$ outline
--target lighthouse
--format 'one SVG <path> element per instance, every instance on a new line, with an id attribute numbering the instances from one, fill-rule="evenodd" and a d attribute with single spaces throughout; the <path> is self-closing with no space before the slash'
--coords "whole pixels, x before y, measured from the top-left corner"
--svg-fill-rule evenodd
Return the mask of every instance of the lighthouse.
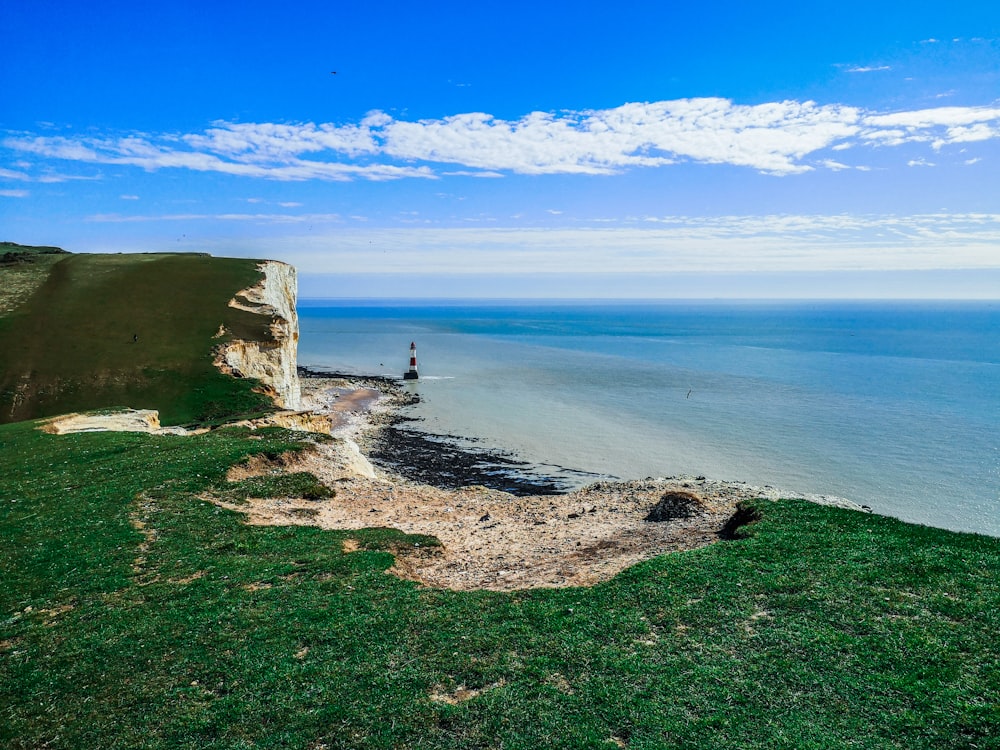
<path id="1" fill-rule="evenodd" d="M 409 380 L 414 380 L 418 379 L 417 363 L 416 358 L 416 347 L 415 342 L 411 342 L 410 351 L 410 359 L 408 371 L 404 373 L 404 379 Z"/>

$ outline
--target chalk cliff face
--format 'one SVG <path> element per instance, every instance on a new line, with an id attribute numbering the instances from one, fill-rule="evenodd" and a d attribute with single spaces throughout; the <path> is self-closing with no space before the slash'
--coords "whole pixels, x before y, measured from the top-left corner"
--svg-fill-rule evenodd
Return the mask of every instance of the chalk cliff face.
<path id="1" fill-rule="evenodd" d="M 297 288 L 296 268 L 278 261 L 265 261 L 258 266 L 264 275 L 259 283 L 238 293 L 228 304 L 233 307 L 269 317 L 273 341 L 254 341 L 236 340 L 224 344 L 215 363 L 224 371 L 238 376 L 258 379 L 269 391 L 277 405 L 286 409 L 299 410 L 301 400 L 300 386 L 296 368 L 299 331 L 296 308 Z"/>

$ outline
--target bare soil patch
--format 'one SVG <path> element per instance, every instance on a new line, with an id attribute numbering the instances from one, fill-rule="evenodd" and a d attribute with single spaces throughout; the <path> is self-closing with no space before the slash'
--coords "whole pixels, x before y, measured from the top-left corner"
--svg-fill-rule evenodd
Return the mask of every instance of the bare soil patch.
<path id="1" fill-rule="evenodd" d="M 336 441 L 296 455 L 294 470 L 312 472 L 334 490 L 334 497 L 317 501 L 298 498 L 252 498 L 241 504 L 216 503 L 245 514 L 249 523 L 263 525 L 315 525 L 326 529 L 397 528 L 405 533 L 435 536 L 443 546 L 414 553 L 399 553 L 391 572 L 405 579 L 440 588 L 507 590 L 528 588 L 591 585 L 609 578 L 629 566 L 660 554 L 697 548 L 718 541 L 720 531 L 735 512 L 737 501 L 758 495 L 752 488 L 706 480 L 674 479 L 598 483 L 571 494 L 520 497 L 479 486 L 450 490 L 383 476 L 372 478 L 349 475 L 336 455 L 342 448 Z M 665 499 L 681 493 L 686 499 L 685 514 L 657 522 L 645 520 Z M 278 462 L 260 461 L 254 468 L 262 472 L 273 471 Z M 248 464 L 231 473 L 234 478 L 249 476 L 252 468 Z M 352 539 L 344 544 L 345 552 L 359 548 Z"/>

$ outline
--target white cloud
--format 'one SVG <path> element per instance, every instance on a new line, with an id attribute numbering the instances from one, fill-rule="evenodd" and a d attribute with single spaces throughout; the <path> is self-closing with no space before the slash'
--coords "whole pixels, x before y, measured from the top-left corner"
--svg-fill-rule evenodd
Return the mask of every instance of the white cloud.
<path id="1" fill-rule="evenodd" d="M 821 164 L 825 167 L 834 171 L 840 171 L 852 168 L 850 166 L 834 160 L 827 159 L 822 161 Z"/>
<path id="2" fill-rule="evenodd" d="M 26 181 L 30 179 L 29 175 L 24 172 L 17 171 L 0 168 L 0 179 Z"/>
<path id="3" fill-rule="evenodd" d="M 121 195 L 119 199 L 132 201 L 141 199 L 138 195 L 130 194 L 125 194 Z"/>
<path id="4" fill-rule="evenodd" d="M 775 175 L 789 175 L 821 168 L 844 169 L 839 161 L 824 158 L 824 154 L 860 146 L 887 148 L 908 144 L 928 144 L 934 150 L 956 143 L 974 143 L 1000 138 L 1000 106 L 946 107 L 884 113 L 842 105 L 787 101 L 743 106 L 718 97 L 626 104 L 610 109 L 567 112 L 531 112 L 516 120 L 504 120 L 482 112 L 415 121 L 398 120 L 382 112 L 371 112 L 356 125 L 247 123 L 214 122 L 204 133 L 86 137 L 11 135 L 2 142 L 7 149 L 43 159 L 140 167 L 145 170 L 180 169 L 279 180 L 384 180 L 446 176 L 497 177 L 506 174 L 612 174 L 639 167 L 656 168 L 681 163 L 726 164 Z M 7 170 L 7 177 L 19 180 L 22 173 Z"/>
<path id="5" fill-rule="evenodd" d="M 935 141 L 933 145 L 936 149 L 946 144 L 954 143 L 973 142 L 989 140 L 1000 137 L 1000 125 L 993 125 L 982 122 L 978 122 L 972 125 L 951 127 L 946 131 L 946 137 Z"/>
<path id="6" fill-rule="evenodd" d="M 4 197 L 17 198 L 21 198 L 28 197 L 31 193 L 27 190 L 19 189 L 7 189 L 3 190 L 0 190 L 0 196 Z"/>
<path id="7" fill-rule="evenodd" d="M 900 112 L 880 115 L 869 115 L 863 118 L 863 124 L 877 128 L 890 127 L 888 128 L 925 129 L 940 127 L 968 126 L 978 123 L 1000 121 L 1000 107 L 964 107 L 952 106 Z"/>
<path id="8" fill-rule="evenodd" d="M 339 214 L 259 214 L 237 213 L 207 214 L 188 213 L 190 214 L 141 215 L 103 214 L 97 214 L 87 217 L 88 221 L 99 223 L 139 223 L 169 221 L 218 221 L 251 222 L 262 224 L 291 224 L 340 222 L 342 218 Z"/>
<path id="9" fill-rule="evenodd" d="M 879 72 L 892 70 L 892 67 L 887 65 L 883 65 L 881 66 L 862 66 L 850 67 L 846 69 L 846 72 L 851 73 L 860 73 Z"/>
<path id="10" fill-rule="evenodd" d="M 465 176 L 479 178 L 500 178 L 505 177 L 503 173 L 495 171 L 480 171 L 458 170 L 441 172 L 441 176 Z"/>
<path id="11" fill-rule="evenodd" d="M 612 109 L 560 114 L 533 112 L 516 121 L 499 120 L 485 113 L 470 113 L 437 120 L 410 122 L 393 121 L 384 127 L 384 153 L 402 159 L 458 163 L 487 170 L 505 170 L 527 174 L 558 173 L 609 174 L 631 167 L 657 167 L 684 161 L 740 165 L 777 175 L 807 171 L 812 168 L 799 162 L 803 156 L 856 133 L 857 110 L 837 105 L 821 107 L 812 102 L 784 102 L 747 106 L 714 97 L 649 103 L 631 103 Z"/>
<path id="12" fill-rule="evenodd" d="M 272 150 L 264 149 L 251 155 L 238 152 L 205 153 L 194 150 L 181 150 L 180 139 L 173 136 L 163 136 L 159 145 L 135 137 L 112 139 L 85 139 L 77 141 L 64 137 L 8 137 L 2 144 L 8 148 L 49 158 L 92 163 L 136 166 L 148 170 L 172 168 L 292 181 L 316 179 L 338 181 L 357 179 L 382 180 L 409 177 L 434 177 L 429 168 L 378 164 L 362 165 L 331 161 L 304 160 L 296 158 L 293 151 L 278 160 Z M 192 142 L 204 145 L 220 142 L 209 139 L 193 138 Z"/>
<path id="13" fill-rule="evenodd" d="M 91 180 L 97 180 L 101 178 L 99 176 L 67 175 L 50 172 L 34 177 L 26 171 L 19 171 L 0 168 L 0 179 L 34 182 L 45 184 L 61 183 L 70 181 Z M 19 162 L 14 165 L 26 170 L 34 166 L 25 162 Z"/>
<path id="14" fill-rule="evenodd" d="M 71 175 L 49 172 L 38 177 L 35 181 L 45 184 L 61 183 L 75 181 L 97 181 L 103 179 L 101 175 Z"/>

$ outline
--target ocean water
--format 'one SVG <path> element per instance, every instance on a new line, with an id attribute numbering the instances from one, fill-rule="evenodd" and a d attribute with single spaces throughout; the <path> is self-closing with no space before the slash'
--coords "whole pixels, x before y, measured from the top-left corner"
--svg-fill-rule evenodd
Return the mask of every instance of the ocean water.
<path id="1" fill-rule="evenodd" d="M 1000 303 L 736 303 L 716 302 L 622 303 L 439 303 L 387 301 L 343 302 L 301 301 L 299 363 L 359 374 L 401 375 L 407 368 L 410 341 L 417 343 L 420 379 L 406 383 L 422 397 L 412 411 L 424 431 L 475 438 L 481 445 L 506 451 L 578 486 L 601 476 L 636 478 L 688 474 L 771 485 L 798 492 L 840 495 L 906 521 L 1000 536 Z"/>

